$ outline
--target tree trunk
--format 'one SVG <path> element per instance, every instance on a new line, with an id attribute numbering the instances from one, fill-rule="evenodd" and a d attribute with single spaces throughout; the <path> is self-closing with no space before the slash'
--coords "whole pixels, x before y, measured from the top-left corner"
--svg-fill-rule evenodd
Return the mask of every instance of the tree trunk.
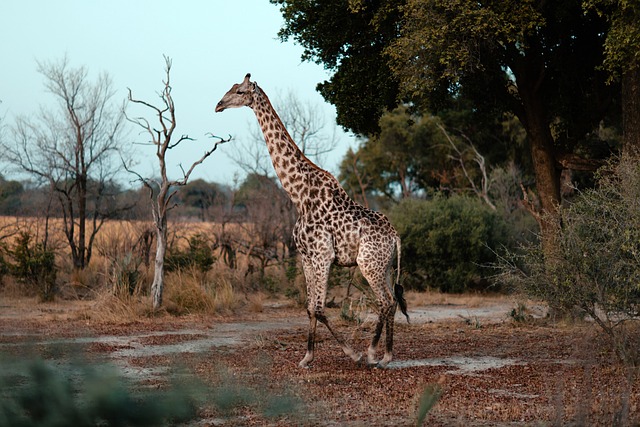
<path id="1" fill-rule="evenodd" d="M 635 61 L 624 73 L 622 79 L 622 107 L 623 129 L 623 156 L 629 156 L 636 157 L 640 156 L 640 61 Z"/>
<path id="2" fill-rule="evenodd" d="M 156 246 L 156 253 L 155 268 L 153 274 L 153 283 L 151 286 L 151 294 L 153 298 L 153 309 L 156 310 L 162 306 L 162 293 L 164 290 L 164 257 L 167 251 L 167 235 L 166 218 L 164 221 L 164 226 L 156 228 L 157 243 Z"/>
<path id="3" fill-rule="evenodd" d="M 78 207 L 78 258 L 75 267 L 80 270 L 84 269 L 86 265 L 85 261 L 86 247 L 86 205 L 87 193 L 86 189 L 87 181 L 86 175 L 81 174 L 78 178 L 77 203 Z M 73 217 L 69 220 L 73 222 Z M 71 226 L 74 226 L 72 222 Z"/>
<path id="4" fill-rule="evenodd" d="M 153 301 L 153 309 L 156 310 L 160 308 L 162 304 L 163 291 L 164 287 L 164 263 L 167 245 L 167 223 L 166 216 L 162 215 L 156 222 L 156 230 L 157 240 L 154 270 L 154 280 L 151 288 Z"/>
<path id="5" fill-rule="evenodd" d="M 522 111 L 519 117 L 525 128 L 530 141 L 531 154 L 536 183 L 536 188 L 540 202 L 540 210 L 534 214 L 540 227 L 544 255 L 549 259 L 555 251 L 556 247 L 554 236 L 559 223 L 558 210 L 561 201 L 560 188 L 560 172 L 556 164 L 554 145 L 554 141 L 548 121 L 546 111 L 535 84 L 519 85 L 519 91 L 522 101 Z"/>
<path id="6" fill-rule="evenodd" d="M 555 236 L 559 223 L 558 210 L 561 201 L 560 190 L 560 174 L 555 165 L 555 159 L 553 147 L 553 139 L 548 125 L 539 123 L 527 130 L 530 138 L 532 160 L 536 181 L 536 187 L 540 203 L 540 212 L 536 217 L 540 227 L 543 251 L 547 260 L 551 259 L 557 248 Z"/>

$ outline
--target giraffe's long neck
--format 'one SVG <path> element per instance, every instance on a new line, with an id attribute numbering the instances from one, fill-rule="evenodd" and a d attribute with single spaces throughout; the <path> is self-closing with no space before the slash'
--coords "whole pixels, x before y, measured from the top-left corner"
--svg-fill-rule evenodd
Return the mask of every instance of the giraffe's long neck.
<path id="1" fill-rule="evenodd" d="M 260 88 L 256 86 L 256 92 L 252 108 L 257 118 L 265 139 L 275 171 L 283 187 L 300 213 L 300 211 L 305 199 L 308 195 L 306 185 L 309 171 L 320 169 L 308 159 L 294 142 L 266 95 Z"/>

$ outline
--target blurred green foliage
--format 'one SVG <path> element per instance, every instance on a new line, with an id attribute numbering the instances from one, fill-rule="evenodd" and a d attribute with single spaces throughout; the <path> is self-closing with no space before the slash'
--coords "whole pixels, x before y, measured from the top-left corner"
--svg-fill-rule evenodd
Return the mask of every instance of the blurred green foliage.
<path id="1" fill-rule="evenodd" d="M 194 389 L 187 389 L 183 386 L 173 388 L 169 390 L 150 390 L 134 393 L 129 385 L 112 370 L 83 363 L 68 364 L 48 362 L 39 358 L 29 359 L 3 358 L 0 370 L 0 427 L 26 427 L 141 426 L 159 426 L 187 421 L 196 417 L 197 401 L 197 394 Z"/>

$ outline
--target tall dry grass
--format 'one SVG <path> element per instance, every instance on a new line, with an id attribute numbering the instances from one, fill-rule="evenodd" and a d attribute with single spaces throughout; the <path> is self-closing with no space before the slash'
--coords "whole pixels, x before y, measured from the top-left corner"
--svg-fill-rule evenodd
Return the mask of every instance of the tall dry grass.
<path id="1" fill-rule="evenodd" d="M 11 247 L 15 235 L 21 231 L 29 232 L 39 243 L 46 237 L 48 247 L 55 249 L 59 285 L 57 298 L 64 300 L 86 300 L 94 302 L 86 316 L 107 321 L 128 321 L 156 315 L 150 308 L 152 304 L 148 296 L 153 278 L 153 268 L 155 252 L 155 238 L 153 225 L 149 222 L 139 221 L 107 221 L 97 235 L 94 243 L 91 261 L 84 270 L 74 270 L 61 219 L 50 219 L 47 226 L 43 220 L 34 218 L 0 217 L 0 241 L 7 247 Z M 259 273 L 253 271 L 251 259 L 241 253 L 237 254 L 237 265 L 234 270 L 227 267 L 219 250 L 214 252 L 216 259 L 212 269 L 204 273 L 195 269 L 189 269 L 166 273 L 164 296 L 165 306 L 162 312 L 177 315 L 194 313 L 227 314 L 242 308 L 252 311 L 261 311 L 265 295 L 282 293 L 288 282 L 284 265 L 274 265 Z M 169 247 L 181 249 L 188 247 L 189 238 L 197 234 L 210 237 L 212 247 L 221 228 L 218 223 L 174 223 L 170 225 Z M 10 296 L 24 295 L 25 288 L 7 275 L 0 286 L 0 292 Z M 226 231 L 242 235 L 246 234 L 247 225 L 226 224 Z"/>

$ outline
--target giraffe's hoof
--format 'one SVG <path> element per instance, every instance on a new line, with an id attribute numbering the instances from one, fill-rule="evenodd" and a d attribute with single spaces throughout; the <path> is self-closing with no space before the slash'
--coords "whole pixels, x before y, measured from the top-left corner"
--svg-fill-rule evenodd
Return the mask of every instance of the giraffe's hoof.
<path id="1" fill-rule="evenodd" d="M 367 356 L 367 365 L 370 366 L 375 366 L 380 362 L 376 359 L 375 354 L 375 353 L 369 352 Z"/>
<path id="2" fill-rule="evenodd" d="M 383 360 L 382 360 L 375 364 L 374 368 L 379 369 L 386 369 L 388 366 L 388 362 L 386 362 Z"/>
<path id="3" fill-rule="evenodd" d="M 305 357 L 304 359 L 299 362 L 298 366 L 299 368 L 308 369 L 310 368 L 310 364 L 312 361 L 313 360 L 309 360 Z"/>
<path id="4" fill-rule="evenodd" d="M 389 363 L 392 359 L 392 356 L 386 354 L 383 358 L 383 359 L 378 362 L 375 367 L 381 369 L 385 369 L 387 368 Z"/>
<path id="5" fill-rule="evenodd" d="M 312 352 L 307 352 L 307 353 L 303 359 L 299 362 L 298 366 L 301 368 L 309 368 L 309 364 L 313 361 L 314 357 Z"/>

